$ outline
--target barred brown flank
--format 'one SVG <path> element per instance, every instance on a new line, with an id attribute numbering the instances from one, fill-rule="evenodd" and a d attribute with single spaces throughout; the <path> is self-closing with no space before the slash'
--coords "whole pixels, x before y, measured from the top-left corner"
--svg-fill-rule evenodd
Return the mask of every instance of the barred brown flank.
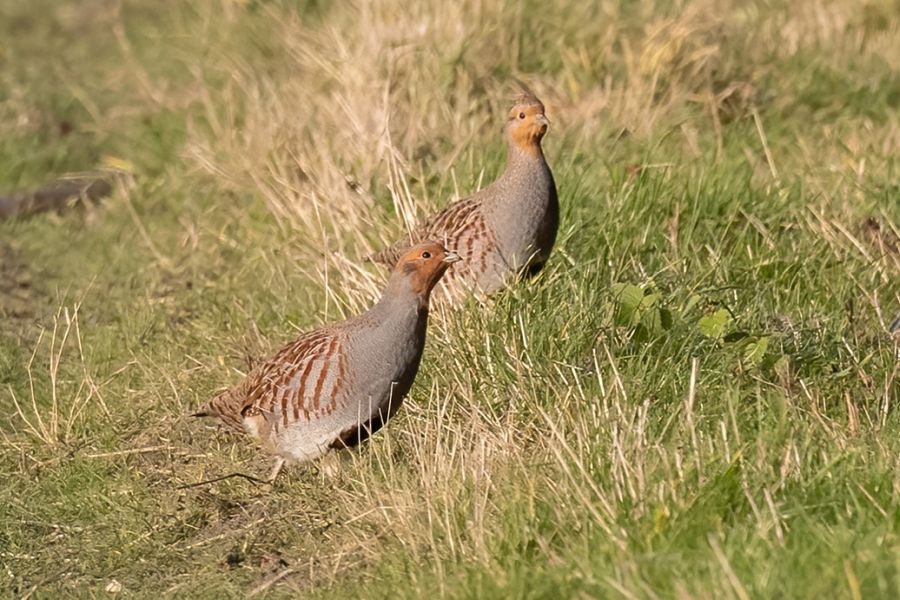
<path id="1" fill-rule="evenodd" d="M 330 369 L 330 361 L 328 360 L 334 353 L 336 345 L 336 339 L 333 338 L 326 352 L 320 372 L 318 374 L 312 400 L 312 407 L 313 411 L 318 412 L 320 407 L 322 387 L 326 380 Z"/>

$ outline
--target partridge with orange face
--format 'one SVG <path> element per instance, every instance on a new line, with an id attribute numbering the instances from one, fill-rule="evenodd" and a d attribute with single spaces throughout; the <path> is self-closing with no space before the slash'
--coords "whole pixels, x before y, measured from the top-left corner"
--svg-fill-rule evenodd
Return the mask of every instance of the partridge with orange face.
<path id="1" fill-rule="evenodd" d="M 472 196 L 452 204 L 412 232 L 409 240 L 403 240 L 372 256 L 372 260 L 393 267 L 410 244 L 422 239 L 439 240 L 456 249 L 464 263 L 445 277 L 453 295 L 472 287 L 489 294 L 503 287 L 520 274 L 533 275 L 541 269 L 548 258 L 555 241 L 559 219 L 559 207 L 555 182 L 542 150 L 541 141 L 550 125 L 543 105 L 533 94 L 524 93 L 510 110 L 505 128 L 508 151 L 507 167 L 501 177 Z"/>
<path id="2" fill-rule="evenodd" d="M 404 253 L 395 267 L 382 297 L 369 311 L 355 318 L 306 333 L 250 372 L 242 383 L 210 401 L 193 416 L 217 416 L 229 429 L 246 432 L 257 438 L 265 449 L 279 457 L 272 480 L 284 461 L 309 461 L 335 449 L 355 446 L 382 427 L 398 408 L 409 390 L 417 373 L 425 342 L 430 294 L 450 265 L 461 258 L 433 241 L 411 247 Z"/>

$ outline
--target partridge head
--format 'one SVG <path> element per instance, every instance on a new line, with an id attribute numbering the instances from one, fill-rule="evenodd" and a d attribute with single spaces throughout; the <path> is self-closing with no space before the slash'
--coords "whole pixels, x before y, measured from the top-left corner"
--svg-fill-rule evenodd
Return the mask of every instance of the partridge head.
<path id="1" fill-rule="evenodd" d="M 545 113 L 545 108 L 542 102 L 531 93 L 526 92 L 518 97 L 514 105 L 509 111 L 506 128 L 507 141 L 513 147 L 521 151 L 536 155 L 542 152 L 540 143 L 549 128 L 550 123 Z"/>
<path id="2" fill-rule="evenodd" d="M 443 246 L 435 242 L 426 242 L 415 245 L 404 254 L 395 266 L 385 294 L 413 294 L 417 299 L 420 306 L 427 306 L 429 302 L 431 293 L 451 264 L 460 260 L 460 256 L 453 252 L 447 251 Z"/>

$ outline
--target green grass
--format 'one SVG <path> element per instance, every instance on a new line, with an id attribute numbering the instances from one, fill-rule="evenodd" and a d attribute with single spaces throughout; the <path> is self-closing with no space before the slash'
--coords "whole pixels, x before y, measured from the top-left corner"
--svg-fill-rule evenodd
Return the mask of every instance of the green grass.
<path id="1" fill-rule="evenodd" d="M 565 8 L 561 2 L 413 6 L 389 0 L 351 5 L 298 1 L 132 2 L 34 0 L 0 7 L 0 191 L 26 189 L 63 174 L 125 164 L 130 171 L 115 194 L 96 206 L 0 222 L 0 525 L 0 597 L 94 597 L 118 588 L 132 597 L 327 597 L 892 598 L 900 595 L 900 347 L 887 328 L 900 306 L 900 13 L 895 2 L 605 2 Z M 185 491 L 177 487 L 235 471 L 262 474 L 268 460 L 250 445 L 184 416 L 298 331 L 360 311 L 375 299 L 385 275 L 359 259 L 412 221 L 491 180 L 504 166 L 499 124 L 515 87 L 513 76 L 526 80 L 545 101 L 553 125 L 545 145 L 559 188 L 563 214 L 558 246 L 541 277 L 489 300 L 436 310 L 420 375 L 398 418 L 329 477 L 310 468 L 289 468 L 273 491 L 236 479 Z"/>

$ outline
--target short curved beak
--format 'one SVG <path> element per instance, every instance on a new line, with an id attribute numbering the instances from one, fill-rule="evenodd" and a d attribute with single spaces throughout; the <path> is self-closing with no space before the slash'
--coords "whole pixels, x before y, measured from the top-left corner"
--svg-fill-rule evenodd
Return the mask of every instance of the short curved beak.
<path id="1" fill-rule="evenodd" d="M 549 127 L 550 123 L 549 119 L 543 114 L 539 114 L 538 116 L 537 114 L 537 122 L 547 127 Z"/>
<path id="2" fill-rule="evenodd" d="M 442 262 L 449 263 L 454 263 L 462 260 L 460 256 L 456 253 L 451 251 L 452 252 L 447 252 Z"/>

